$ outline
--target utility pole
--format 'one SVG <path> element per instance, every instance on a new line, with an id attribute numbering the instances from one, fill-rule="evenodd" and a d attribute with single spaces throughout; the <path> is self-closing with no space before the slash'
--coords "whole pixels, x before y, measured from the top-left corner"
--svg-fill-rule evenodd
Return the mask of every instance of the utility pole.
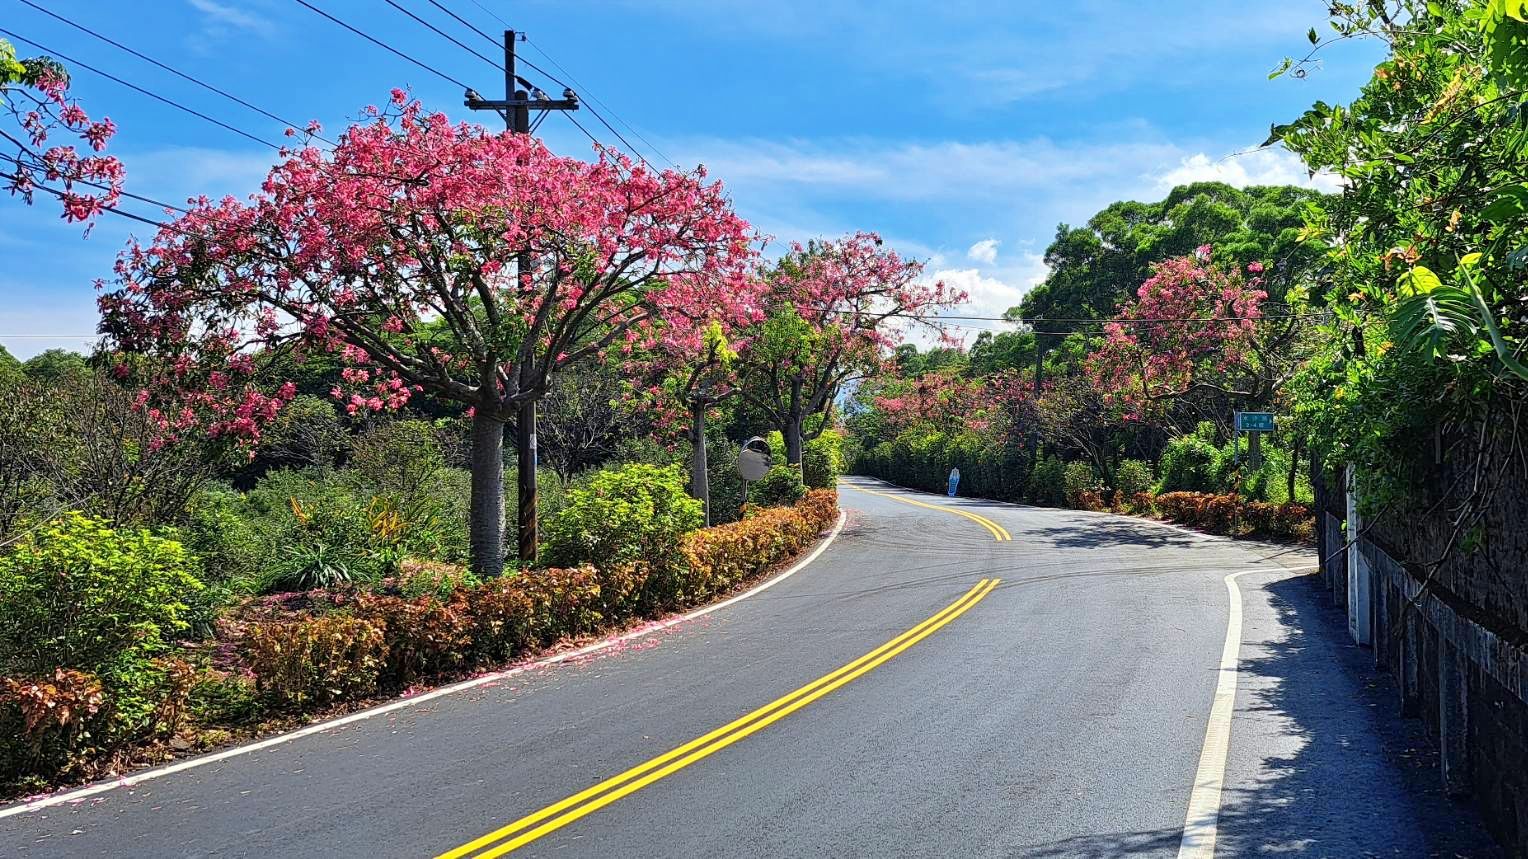
<path id="1" fill-rule="evenodd" d="M 543 91 L 516 74 L 516 46 L 518 35 L 515 30 L 505 30 L 503 35 L 505 84 L 505 100 L 486 100 L 470 88 L 465 94 L 465 105 L 471 110 L 491 110 L 500 115 L 511 132 L 530 134 L 530 113 L 531 109 L 571 111 L 579 108 L 577 95 L 565 87 L 562 100 L 551 100 Z M 527 563 L 535 561 L 538 546 L 537 497 L 537 406 L 535 400 L 526 400 L 519 405 L 516 423 L 517 437 L 517 540 L 518 558 Z M 532 382 L 530 343 L 521 349 L 519 367 L 521 391 Z M 528 254 L 522 252 L 517 259 L 516 288 L 520 288 L 521 277 L 532 269 L 533 263 Z"/>

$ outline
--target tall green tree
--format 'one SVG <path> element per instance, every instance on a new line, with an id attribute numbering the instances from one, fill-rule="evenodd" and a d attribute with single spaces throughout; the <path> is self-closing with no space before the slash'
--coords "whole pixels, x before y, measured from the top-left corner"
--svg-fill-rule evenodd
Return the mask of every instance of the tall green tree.
<path id="1" fill-rule="evenodd" d="M 1091 218 L 1084 227 L 1060 226 L 1044 257 L 1051 273 L 1010 314 L 1029 320 L 1107 319 L 1149 277 L 1151 263 L 1190 254 L 1203 245 L 1213 245 L 1218 259 L 1240 268 L 1257 261 L 1266 267 L 1265 284 L 1272 301 L 1282 301 L 1290 287 L 1307 277 L 1322 260 L 1323 248 L 1302 232 L 1306 221 L 1325 196 L 1314 190 L 1285 186 L 1260 186 L 1238 189 L 1224 183 L 1204 182 L 1175 187 L 1160 203 L 1115 202 Z M 1065 328 L 1066 322 L 1039 325 L 1044 329 Z"/>

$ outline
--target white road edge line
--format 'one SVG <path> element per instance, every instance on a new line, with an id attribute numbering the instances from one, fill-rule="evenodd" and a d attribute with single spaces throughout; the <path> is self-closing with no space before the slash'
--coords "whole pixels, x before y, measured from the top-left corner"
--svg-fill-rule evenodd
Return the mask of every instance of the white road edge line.
<path id="1" fill-rule="evenodd" d="M 1214 859 L 1222 791 L 1238 682 L 1238 664 L 1243 612 L 1241 594 L 1236 582 L 1237 577 L 1258 571 L 1245 570 L 1225 576 L 1224 580 L 1229 596 L 1229 609 L 1226 634 L 1220 659 L 1217 682 L 1202 749 L 1189 799 L 1178 855 L 1179 859 Z"/>
<path id="2" fill-rule="evenodd" d="M 66 803 L 80 801 L 92 796 L 277 746 L 301 738 L 410 707 L 438 698 L 468 690 L 531 670 L 563 662 L 608 648 L 619 643 L 647 636 L 725 608 L 764 591 L 802 570 L 822 554 L 841 532 L 847 519 L 847 511 L 842 510 L 834 526 L 810 554 L 783 572 L 742 593 L 717 603 L 567 652 L 446 686 L 415 696 L 394 701 L 244 745 L 166 765 L 77 789 L 36 799 L 0 809 L 0 819 Z"/>

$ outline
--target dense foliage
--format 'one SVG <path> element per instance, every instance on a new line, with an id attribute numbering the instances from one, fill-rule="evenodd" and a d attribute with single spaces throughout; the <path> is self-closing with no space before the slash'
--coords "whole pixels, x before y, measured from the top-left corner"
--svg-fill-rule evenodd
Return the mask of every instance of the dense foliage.
<path id="1" fill-rule="evenodd" d="M 1405 2 L 1333 5 L 1333 41 L 1358 38 L 1381 40 L 1389 51 L 1357 98 L 1347 105 L 1318 103 L 1295 121 L 1274 126 L 1273 135 L 1314 169 L 1334 171 L 1348 182 L 1341 196 L 1309 220 L 1306 233 L 1327 245 L 1329 274 L 1298 296 L 1307 307 L 1331 315 L 1322 328 L 1321 348 L 1300 372 L 1292 397 L 1301 434 L 1331 463 L 1357 465 L 1360 491 L 1368 510 L 1405 508 L 1422 495 L 1418 464 L 1456 455 L 1470 460 L 1475 489 L 1453 503 L 1456 541 L 1476 529 L 1505 453 L 1450 428 L 1498 424 L 1513 437 L 1528 378 L 1522 359 L 1528 296 L 1523 290 L 1528 189 L 1523 183 L 1528 149 L 1528 16 L 1520 2 Z M 1287 60 L 1282 71 L 1304 75 L 1307 64 Z"/>

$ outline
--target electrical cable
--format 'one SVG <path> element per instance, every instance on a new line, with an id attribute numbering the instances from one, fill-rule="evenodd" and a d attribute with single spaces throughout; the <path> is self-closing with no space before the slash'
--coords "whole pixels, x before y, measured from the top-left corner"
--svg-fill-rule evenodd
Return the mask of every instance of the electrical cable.
<path id="1" fill-rule="evenodd" d="M 501 71 L 505 70 L 502 64 L 489 58 L 468 46 L 401 5 L 395 0 L 384 0 L 390 5 L 410 18 L 468 52 Z"/>
<path id="2" fill-rule="evenodd" d="M 15 40 L 28 44 L 48 55 L 57 57 L 73 65 L 90 71 L 144 95 L 260 144 L 279 150 L 283 148 L 282 144 L 277 144 L 191 108 L 83 62 L 51 49 L 35 41 L 21 36 L 0 26 L 0 32 Z"/>
<path id="3" fill-rule="evenodd" d="M 471 89 L 468 85 L 453 77 L 368 34 L 315 6 L 305 0 L 294 0 L 299 4 L 340 26 L 407 61 L 459 87 L 464 90 Z"/>
<path id="4" fill-rule="evenodd" d="M 51 10 L 45 8 L 30 0 L 18 0 L 20 2 L 149 63 L 275 121 L 294 129 L 303 128 L 301 124 L 293 122 L 155 59 Z M 336 143 L 314 133 L 314 138 L 332 146 Z"/>

